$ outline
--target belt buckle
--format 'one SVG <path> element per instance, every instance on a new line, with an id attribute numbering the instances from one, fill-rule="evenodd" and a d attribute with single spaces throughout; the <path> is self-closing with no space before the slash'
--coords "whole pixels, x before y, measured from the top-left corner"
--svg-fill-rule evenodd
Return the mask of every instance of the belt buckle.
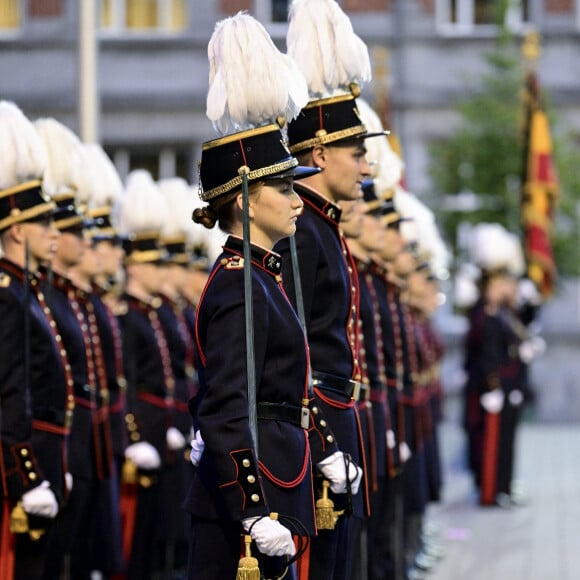
<path id="1" fill-rule="evenodd" d="M 350 381 L 355 384 L 354 385 L 353 390 L 351 397 L 353 400 L 357 401 L 359 397 L 361 388 L 361 382 L 357 381 Z"/>
<path id="2" fill-rule="evenodd" d="M 308 430 L 310 425 L 310 416 L 309 409 L 306 407 L 301 407 L 301 412 L 300 425 L 302 429 Z"/>

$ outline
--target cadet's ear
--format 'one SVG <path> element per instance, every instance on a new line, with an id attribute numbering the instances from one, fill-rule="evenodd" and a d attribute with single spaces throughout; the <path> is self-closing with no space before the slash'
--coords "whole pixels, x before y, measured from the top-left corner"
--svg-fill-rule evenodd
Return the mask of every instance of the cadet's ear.
<path id="1" fill-rule="evenodd" d="M 326 167 L 327 157 L 327 148 L 323 145 L 316 145 L 312 150 L 312 159 L 314 166 L 323 169 Z"/>
<path id="2" fill-rule="evenodd" d="M 243 197 L 241 192 L 237 194 L 236 199 L 236 205 L 239 210 L 239 211 L 243 213 Z M 254 213 L 252 201 L 252 196 L 250 196 L 249 199 L 249 217 L 252 218 L 254 217 Z"/>
<path id="3" fill-rule="evenodd" d="M 4 235 L 9 239 L 19 244 L 24 244 L 26 238 L 23 227 L 23 223 L 17 223 L 10 226 L 6 231 Z"/>

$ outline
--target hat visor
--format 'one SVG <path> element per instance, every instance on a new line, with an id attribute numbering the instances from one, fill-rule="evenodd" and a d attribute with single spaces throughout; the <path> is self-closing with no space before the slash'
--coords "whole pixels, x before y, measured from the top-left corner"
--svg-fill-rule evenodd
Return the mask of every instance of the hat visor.
<path id="1" fill-rule="evenodd" d="M 290 178 L 297 180 L 306 178 L 312 176 L 321 172 L 320 168 L 311 167 L 303 166 L 297 166 L 295 167 L 277 174 L 267 176 L 261 179 L 265 180 L 263 181 Z"/>

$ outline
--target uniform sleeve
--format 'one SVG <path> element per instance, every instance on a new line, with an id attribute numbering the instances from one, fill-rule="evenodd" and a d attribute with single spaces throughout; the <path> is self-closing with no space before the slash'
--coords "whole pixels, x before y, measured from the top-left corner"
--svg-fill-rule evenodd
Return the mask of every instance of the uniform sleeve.
<path id="1" fill-rule="evenodd" d="M 224 272 L 214 280 L 206 295 L 203 313 L 199 315 L 204 330 L 200 347 L 202 355 L 204 388 L 197 412 L 197 417 L 205 447 L 199 474 L 203 479 L 204 471 L 203 461 L 208 461 L 209 471 L 217 475 L 217 481 L 212 483 L 218 487 L 223 504 L 233 520 L 268 514 L 269 510 L 261 484 L 249 421 L 247 389 L 245 323 L 243 272 L 239 270 L 234 272 Z M 268 321 L 266 302 L 267 298 L 258 280 L 253 276 L 254 314 L 254 334 L 256 383 L 259 388 L 265 353 L 265 338 Z"/>
<path id="2" fill-rule="evenodd" d="M 24 315 L 22 305 L 7 291 L 0 294 L 0 419 L 2 464 L 0 465 L 2 489 L 4 495 L 14 500 L 18 499 L 27 491 L 39 485 L 42 479 L 30 441 L 32 429 L 32 419 L 29 387 L 26 383 L 25 360 Z"/>

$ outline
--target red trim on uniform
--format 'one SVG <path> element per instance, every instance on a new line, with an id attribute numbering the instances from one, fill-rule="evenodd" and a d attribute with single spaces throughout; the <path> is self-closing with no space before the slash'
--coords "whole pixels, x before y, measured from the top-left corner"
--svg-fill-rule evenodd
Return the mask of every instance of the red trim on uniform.
<path id="1" fill-rule="evenodd" d="M 310 542 L 306 548 L 306 549 L 302 555 L 297 562 L 297 580 L 309 580 L 310 553 Z"/>
<path id="2" fill-rule="evenodd" d="M 355 407 L 355 402 L 353 398 L 347 403 L 342 403 L 333 399 L 331 399 L 323 395 L 320 389 L 314 386 L 314 391 L 318 398 L 330 406 L 336 408 L 343 409 L 349 409 Z"/>
<path id="3" fill-rule="evenodd" d="M 170 409 L 175 407 L 175 401 L 171 399 L 165 399 L 167 398 L 157 396 L 150 393 L 139 393 L 137 396 L 138 399 L 160 408 L 166 409 Z"/>
<path id="4" fill-rule="evenodd" d="M 195 332 L 196 342 L 201 363 L 205 368 L 207 360 L 202 348 L 202 344 L 199 335 L 199 317 L 196 317 L 195 328 Z M 220 263 L 211 273 L 201 294 L 198 304 L 198 312 L 200 308 L 207 291 L 210 286 L 213 279 L 217 273 L 222 267 Z"/>
<path id="5" fill-rule="evenodd" d="M 361 485 L 363 485 L 365 504 L 365 515 L 370 517 L 370 503 L 368 481 L 368 472 L 366 464 L 366 459 L 364 449 L 364 445 L 358 409 L 355 405 L 354 412 L 358 434 L 359 452 L 362 464 L 361 467 L 363 472 L 362 476 Z"/>
<path id="6" fill-rule="evenodd" d="M 131 557 L 136 517 L 138 498 L 138 484 L 122 482 L 121 487 L 120 502 L 119 506 L 120 510 L 122 537 L 122 548 L 124 560 L 128 563 Z"/>
<path id="7" fill-rule="evenodd" d="M 497 489 L 497 463 L 499 452 L 500 420 L 501 413 L 489 413 L 485 412 L 482 462 L 481 485 L 481 505 L 493 505 Z"/>
<path id="8" fill-rule="evenodd" d="M 14 534 L 9 531 L 10 521 L 10 515 L 11 511 L 8 499 L 2 500 L 2 511 L 0 531 L 0 580 L 14 580 L 15 548 L 16 539 Z"/>
<path id="9" fill-rule="evenodd" d="M 303 481 L 308 469 L 310 462 L 310 457 L 308 439 L 306 435 L 304 435 L 306 444 L 302 468 L 297 477 L 293 481 L 286 482 L 278 478 L 271 473 L 261 461 L 257 461 L 260 469 L 268 479 L 277 485 L 284 488 L 293 488 Z"/>
<path id="10" fill-rule="evenodd" d="M 60 426 L 54 424 L 39 420 L 33 419 L 32 424 L 33 429 L 41 431 L 48 432 L 59 435 L 64 436 L 68 436 L 70 433 L 70 429 L 66 427 Z"/>

